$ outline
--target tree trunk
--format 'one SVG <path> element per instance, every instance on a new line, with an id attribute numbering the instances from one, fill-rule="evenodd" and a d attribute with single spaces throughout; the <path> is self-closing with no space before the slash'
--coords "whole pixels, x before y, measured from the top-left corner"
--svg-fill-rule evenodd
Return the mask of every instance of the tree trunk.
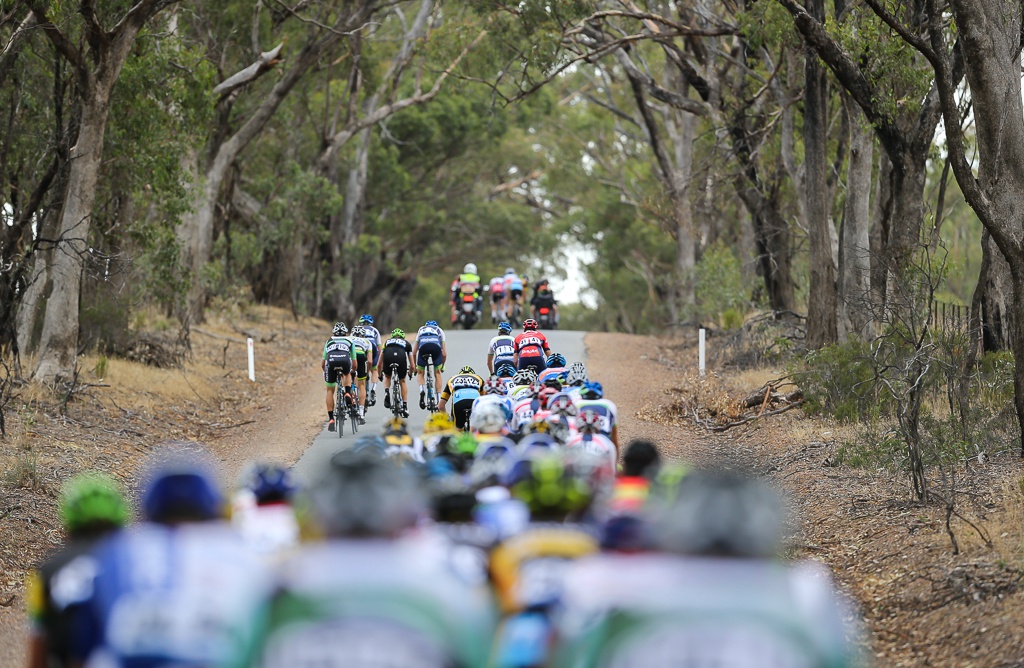
<path id="1" fill-rule="evenodd" d="M 858 106 L 849 101 L 847 108 L 851 118 L 851 137 L 839 261 L 839 317 L 838 322 L 840 341 L 852 338 L 866 339 L 871 316 L 870 196 L 872 182 L 874 133 Z"/>
<path id="2" fill-rule="evenodd" d="M 694 274 L 696 262 L 696 250 L 695 227 L 690 196 L 690 184 L 692 176 L 693 146 L 696 135 L 697 119 L 694 115 L 673 108 L 666 120 L 667 133 L 673 144 L 675 161 L 672 176 L 672 196 L 675 214 L 677 255 L 676 259 L 677 283 L 674 300 L 677 304 L 679 311 L 679 318 L 693 318 L 696 298 Z"/>
<path id="3" fill-rule="evenodd" d="M 40 353 L 33 379 L 46 384 L 73 373 L 76 365 L 79 328 L 78 310 L 84 261 L 89 248 L 88 238 L 98 178 L 102 162 L 105 131 L 109 110 L 109 93 L 113 86 L 111 81 L 110 85 L 96 84 L 93 89 L 85 92 L 77 141 L 70 151 L 68 180 L 59 229 L 59 237 L 51 272 L 52 290 L 46 304 L 39 346 Z"/>
<path id="4" fill-rule="evenodd" d="M 891 177 L 892 165 L 885 151 L 878 151 L 879 157 L 873 211 L 870 234 L 871 264 L 871 280 L 872 300 L 875 312 L 879 312 L 878 307 L 885 303 L 886 272 L 883 257 L 888 237 L 889 223 L 891 219 L 892 203 Z"/>
<path id="5" fill-rule="evenodd" d="M 838 338 L 837 325 L 837 300 L 831 238 L 828 228 L 830 221 L 826 173 L 828 166 L 826 155 L 827 147 L 826 127 L 827 123 L 827 85 L 824 69 L 813 49 L 807 46 L 805 58 L 805 73 L 804 120 L 803 131 L 806 169 L 805 186 L 809 232 L 809 295 L 807 333 L 807 344 L 810 349 L 816 349 L 836 342 Z M 824 21 L 824 0 L 807 0 L 808 11 L 819 21 Z"/>
<path id="6" fill-rule="evenodd" d="M 354 164 L 350 167 L 346 181 L 344 206 L 341 218 L 336 220 L 340 226 L 338 237 L 342 242 L 336 249 L 333 265 L 334 275 L 343 277 L 342 287 L 335 295 L 335 308 L 337 313 L 344 317 L 354 318 L 357 307 L 361 307 L 356 281 L 360 278 L 375 278 L 375 269 L 362 265 L 368 259 L 357 256 L 355 252 L 358 240 L 363 231 L 364 223 L 363 215 L 368 174 L 368 165 L 372 136 L 372 130 L 368 127 L 361 132 L 354 159 Z M 367 115 L 374 112 L 377 100 L 376 94 L 368 103 Z"/>
<path id="7" fill-rule="evenodd" d="M 990 235 L 985 233 L 982 240 L 983 259 L 979 282 L 981 307 L 982 345 L 984 351 L 989 352 L 1012 349 L 1012 337 L 1011 333 L 1013 300 L 1013 281 L 1009 264 L 996 246 Z"/>

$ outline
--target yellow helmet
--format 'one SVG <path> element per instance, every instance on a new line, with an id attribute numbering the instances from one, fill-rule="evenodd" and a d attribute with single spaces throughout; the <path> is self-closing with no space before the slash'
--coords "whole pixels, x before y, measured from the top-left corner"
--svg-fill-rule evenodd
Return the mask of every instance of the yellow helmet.
<path id="1" fill-rule="evenodd" d="M 455 431 L 455 425 L 452 419 L 446 413 L 436 412 L 426 422 L 424 428 L 424 434 L 428 434 L 451 431 Z"/>

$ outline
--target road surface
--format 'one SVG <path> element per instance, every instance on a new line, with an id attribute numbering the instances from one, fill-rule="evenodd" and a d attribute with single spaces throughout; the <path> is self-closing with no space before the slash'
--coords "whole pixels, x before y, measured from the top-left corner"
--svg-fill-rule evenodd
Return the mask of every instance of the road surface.
<path id="1" fill-rule="evenodd" d="M 377 405 L 369 410 L 366 416 L 367 424 L 361 427 L 355 436 L 350 435 L 347 422 L 344 436 L 323 429 L 295 466 L 296 475 L 302 481 L 308 481 L 322 465 L 326 463 L 335 452 L 350 447 L 359 436 L 372 433 L 381 433 L 386 422 L 391 416 L 390 410 L 383 407 L 383 383 L 378 383 Z M 446 330 L 446 341 L 448 358 L 441 382 L 445 382 L 464 365 L 470 365 L 481 375 L 486 377 L 486 355 L 489 342 L 497 333 L 496 328 L 465 330 Z M 552 352 L 561 352 L 570 364 L 575 361 L 585 361 L 584 331 L 546 331 Z M 409 383 L 410 417 L 408 421 L 411 433 L 420 434 L 430 413 L 419 409 L 416 383 L 415 379 Z"/>

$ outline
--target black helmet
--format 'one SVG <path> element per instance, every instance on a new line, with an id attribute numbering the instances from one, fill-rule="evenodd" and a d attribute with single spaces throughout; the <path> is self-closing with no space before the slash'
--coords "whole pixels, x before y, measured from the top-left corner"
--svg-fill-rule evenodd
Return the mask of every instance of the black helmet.
<path id="1" fill-rule="evenodd" d="M 333 336 L 346 336 L 348 333 L 348 329 L 344 322 L 336 322 L 333 328 Z"/>

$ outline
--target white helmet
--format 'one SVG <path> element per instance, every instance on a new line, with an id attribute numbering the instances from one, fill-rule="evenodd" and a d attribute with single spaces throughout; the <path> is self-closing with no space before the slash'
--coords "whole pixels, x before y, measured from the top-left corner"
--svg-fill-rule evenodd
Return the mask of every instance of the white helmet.
<path id="1" fill-rule="evenodd" d="M 515 275 L 515 269 L 511 267 L 508 267 L 505 271 L 506 276 L 507 275 Z"/>
<path id="2" fill-rule="evenodd" d="M 480 405 L 471 413 L 470 421 L 472 430 L 482 433 L 499 433 L 506 425 L 506 420 L 505 413 L 500 404 L 494 403 L 485 403 Z"/>
<path id="3" fill-rule="evenodd" d="M 464 273 L 475 274 L 477 273 L 477 266 L 473 263 L 467 263 L 464 267 Z"/>

